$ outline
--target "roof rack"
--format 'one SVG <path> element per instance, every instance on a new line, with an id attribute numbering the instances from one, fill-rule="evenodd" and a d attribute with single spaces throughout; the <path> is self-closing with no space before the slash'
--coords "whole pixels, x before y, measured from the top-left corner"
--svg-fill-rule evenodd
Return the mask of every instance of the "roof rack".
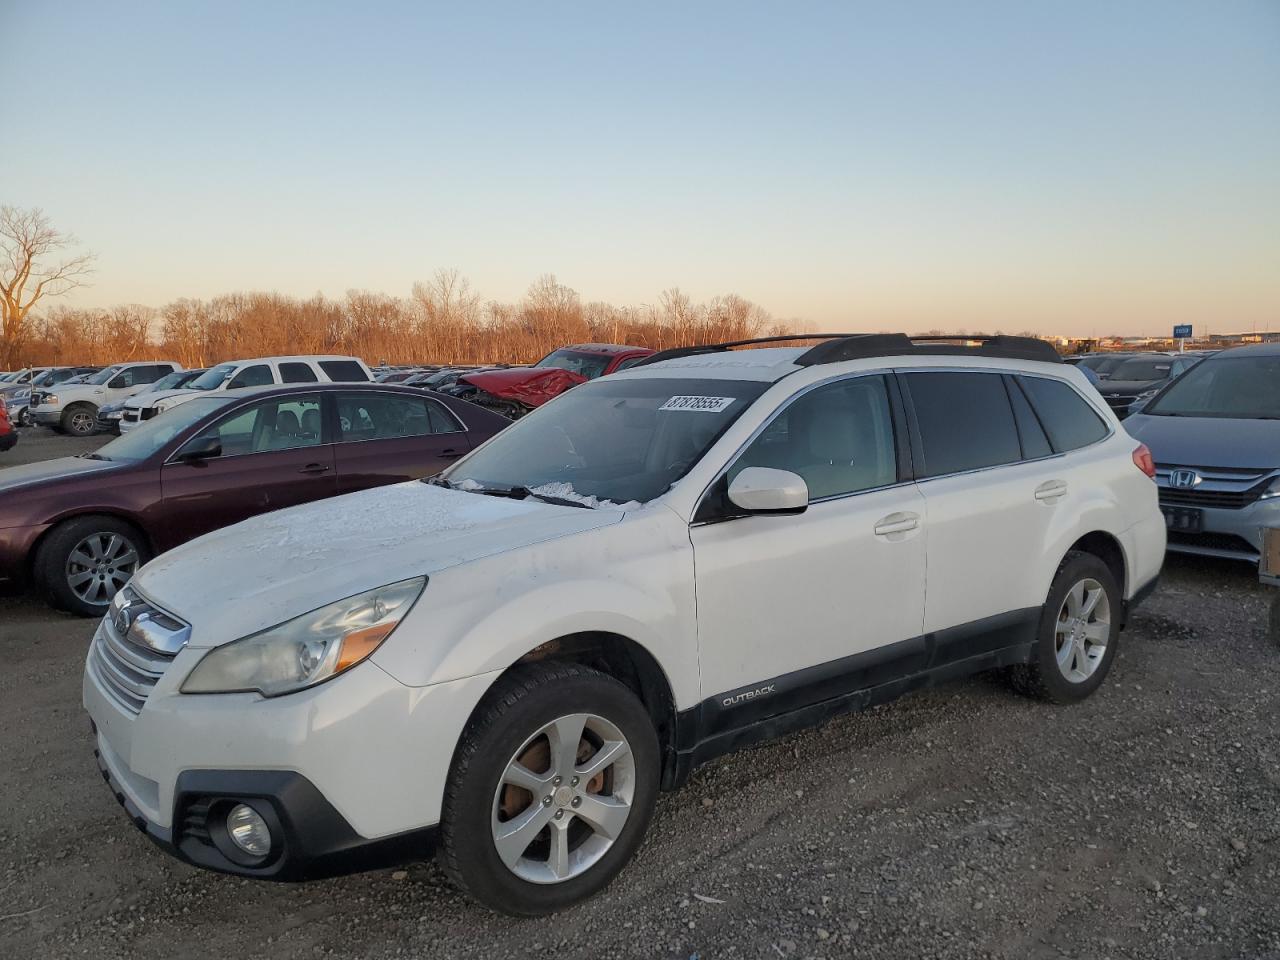
<path id="1" fill-rule="evenodd" d="M 768 336 L 711 344 L 674 348 L 657 352 L 632 365 L 632 368 L 672 359 L 722 352 L 744 346 L 810 340 L 825 341 L 812 347 L 795 359 L 795 365 L 807 366 L 858 359 L 892 356 L 954 355 L 1054 362 L 1062 362 L 1061 355 L 1047 342 L 1036 338 L 1001 335 L 966 335 L 909 337 L 901 333 L 853 334 L 824 333 Z"/>

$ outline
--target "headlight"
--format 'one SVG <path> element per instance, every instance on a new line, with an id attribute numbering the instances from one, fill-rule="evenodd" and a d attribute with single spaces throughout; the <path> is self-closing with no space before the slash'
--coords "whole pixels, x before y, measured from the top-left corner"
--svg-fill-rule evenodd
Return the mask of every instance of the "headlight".
<path id="1" fill-rule="evenodd" d="M 1272 481 L 1272 482 L 1260 496 L 1259 499 L 1270 499 L 1280 497 L 1280 477 Z"/>
<path id="2" fill-rule="evenodd" d="M 56 405 L 60 403 L 59 397 L 55 394 L 45 394 L 41 405 Z"/>
<path id="3" fill-rule="evenodd" d="M 181 687 L 184 693 L 258 692 L 267 697 L 290 693 L 318 684 L 354 666 L 370 656 L 403 619 L 425 587 L 426 577 L 419 577 L 372 590 L 326 606 L 266 630 L 211 650 L 197 665 Z"/>

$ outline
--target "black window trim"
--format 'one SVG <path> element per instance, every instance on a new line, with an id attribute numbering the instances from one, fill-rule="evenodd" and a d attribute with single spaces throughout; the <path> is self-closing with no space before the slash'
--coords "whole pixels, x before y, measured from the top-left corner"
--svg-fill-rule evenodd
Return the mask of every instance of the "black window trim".
<path id="1" fill-rule="evenodd" d="M 1032 377 L 1060 382 L 1068 386 L 1097 413 L 1098 405 L 1066 378 L 1037 372 L 1008 368 L 960 366 L 913 366 L 892 369 L 896 379 L 904 374 L 934 372 L 995 374 L 1014 377 Z M 1047 456 L 982 467 L 917 479 L 917 483 L 1008 468 L 1030 463 L 1038 463 L 1077 453 L 1107 442 L 1115 435 L 1115 428 L 1107 417 L 1099 414 L 1107 431 L 1105 435 L 1091 444 L 1061 453 L 1054 452 Z M 911 453 L 923 463 L 923 453 L 914 411 L 910 401 L 909 392 L 903 384 L 902 390 L 908 411 Z M 1028 402 L 1039 420 L 1039 415 L 1028 396 Z M 1021 451 L 1021 434 L 1019 433 L 1019 443 Z M 1018 425 L 1014 416 L 1015 431 Z M 1100 393 L 1097 400 L 1102 400 Z"/>
<path id="2" fill-rule="evenodd" d="M 910 435 L 903 400 L 894 370 L 889 368 L 875 368 L 836 375 L 817 381 L 786 397 L 783 402 L 773 409 L 731 455 L 698 497 L 690 522 L 690 528 L 742 518 L 748 514 L 733 514 L 704 518 L 699 516 L 713 491 L 724 479 L 737 461 L 762 433 L 786 410 L 798 400 L 813 391 L 840 382 L 870 376 L 880 377 L 884 382 L 889 402 L 896 457 L 898 479 L 892 483 L 809 500 L 808 507 L 876 492 L 908 486 L 915 482 L 911 446 L 905 441 Z"/>

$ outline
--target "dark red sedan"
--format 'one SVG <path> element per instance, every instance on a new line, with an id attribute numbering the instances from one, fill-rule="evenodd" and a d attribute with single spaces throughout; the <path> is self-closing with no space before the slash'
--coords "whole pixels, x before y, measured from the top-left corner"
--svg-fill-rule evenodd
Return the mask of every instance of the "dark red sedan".
<path id="1" fill-rule="evenodd" d="M 431 476 L 506 426 L 509 420 L 465 402 L 398 386 L 335 384 L 242 389 L 193 398 L 90 454 L 0 469 L 0 580 L 36 586 L 56 607 L 84 615 L 102 615 L 117 590 L 151 557 L 195 537 L 261 513 L 376 486 Z"/>

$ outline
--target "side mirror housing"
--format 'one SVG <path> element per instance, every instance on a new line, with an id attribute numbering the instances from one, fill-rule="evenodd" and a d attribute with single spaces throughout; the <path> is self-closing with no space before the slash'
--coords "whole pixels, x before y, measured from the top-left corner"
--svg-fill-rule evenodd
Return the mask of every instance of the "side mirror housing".
<path id="1" fill-rule="evenodd" d="M 797 474 L 789 471 L 763 467 L 747 467 L 738 474 L 729 486 L 727 493 L 729 501 L 735 506 L 749 514 L 791 514 L 804 512 L 808 505 L 809 495 L 806 481 Z"/>
<path id="2" fill-rule="evenodd" d="M 177 459 L 184 462 L 197 462 L 220 457 L 222 453 L 221 439 L 215 435 L 204 435 L 189 441 L 179 452 Z"/>

